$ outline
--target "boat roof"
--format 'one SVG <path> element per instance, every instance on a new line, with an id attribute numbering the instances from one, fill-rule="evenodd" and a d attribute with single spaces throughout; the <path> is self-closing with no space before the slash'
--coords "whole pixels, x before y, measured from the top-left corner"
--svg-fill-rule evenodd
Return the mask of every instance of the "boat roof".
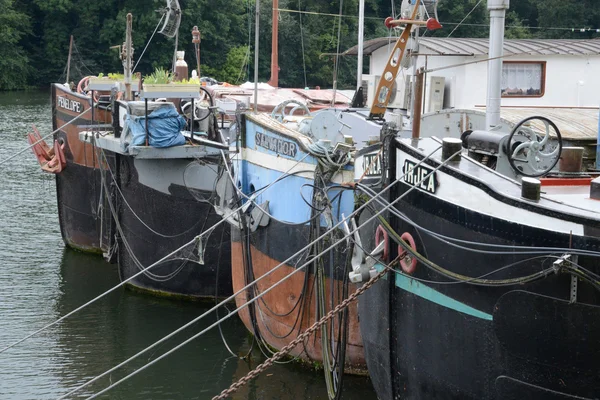
<path id="1" fill-rule="evenodd" d="M 599 109 L 576 108 L 525 108 L 501 107 L 501 119 L 513 126 L 527 118 L 534 116 L 541 116 L 549 119 L 556 124 L 560 131 L 563 138 L 568 140 L 583 141 L 597 141 L 599 132 Z M 544 129 L 543 123 L 539 122 L 533 122 L 533 126 L 543 131 Z M 485 114 L 486 107 L 477 107 L 472 110 Z"/>
<path id="2" fill-rule="evenodd" d="M 600 55 L 600 38 L 595 39 L 504 39 L 504 55 L 528 54 L 533 55 L 568 55 L 579 56 Z M 419 39 L 420 52 L 431 53 L 432 55 L 473 56 L 489 54 L 489 38 L 454 38 L 424 37 Z M 365 41 L 363 48 L 364 55 L 369 55 L 380 48 L 396 42 L 397 37 L 381 37 Z M 358 55 L 358 45 L 357 45 L 345 51 L 342 55 Z"/>
<path id="3" fill-rule="evenodd" d="M 309 108 L 323 106 L 329 107 L 334 98 L 332 89 L 300 89 L 272 88 L 270 89 L 258 89 L 258 110 L 261 112 L 268 112 L 272 111 L 274 107 L 283 102 L 289 100 L 296 100 L 309 106 Z M 212 93 L 214 97 L 224 99 L 237 99 L 245 97 L 253 101 L 254 91 L 250 89 L 245 89 L 239 86 L 228 86 L 214 85 L 214 86 L 205 87 Z M 335 95 L 335 102 L 336 106 L 346 107 L 350 104 L 351 99 L 343 93 L 337 91 Z"/>

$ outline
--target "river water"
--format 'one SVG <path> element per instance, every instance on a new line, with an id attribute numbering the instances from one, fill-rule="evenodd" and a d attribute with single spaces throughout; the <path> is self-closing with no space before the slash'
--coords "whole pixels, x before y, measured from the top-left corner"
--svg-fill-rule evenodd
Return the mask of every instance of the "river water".
<path id="1" fill-rule="evenodd" d="M 0 350 L 55 320 L 119 283 L 116 266 L 104 262 L 101 257 L 84 254 L 65 248 L 61 238 L 57 215 L 54 176 L 42 173 L 32 153 L 28 151 L 9 162 L 0 165 Z M 206 311 L 209 306 L 154 298 L 120 288 L 87 308 L 40 334 L 0 354 L 0 399 L 55 399 L 123 361 Z M 210 399 L 242 377 L 264 359 L 260 353 L 254 352 L 249 362 L 232 357 L 226 349 L 218 330 L 213 330 L 103 395 L 102 399 Z M 44 136 L 51 131 L 51 112 L 49 94 L 38 92 L 0 93 L 0 163 L 27 146 L 25 135 L 34 123 Z M 322 373 L 294 363 L 274 365 L 236 394 L 233 399 L 327 399 Z M 202 321 L 106 377 L 81 390 L 74 398 L 88 397 L 159 356 L 215 321 L 213 317 Z M 247 354 L 251 340 L 241 322 L 235 317 L 222 324 L 223 336 L 235 354 Z M 346 377 L 343 399 L 366 400 L 376 398 L 369 380 L 363 377 Z"/>

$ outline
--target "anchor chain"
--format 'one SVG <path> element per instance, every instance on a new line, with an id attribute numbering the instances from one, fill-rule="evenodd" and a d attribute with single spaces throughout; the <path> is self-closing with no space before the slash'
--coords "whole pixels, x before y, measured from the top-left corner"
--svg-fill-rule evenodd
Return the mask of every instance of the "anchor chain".
<path id="1" fill-rule="evenodd" d="M 226 399 L 254 378 L 288 353 L 295 347 L 302 342 L 327 322 L 333 318 L 335 314 L 346 308 L 359 296 L 371 287 L 382 277 L 388 272 L 388 268 L 382 270 L 379 274 L 370 279 L 367 283 L 358 289 L 346 299 L 339 304 L 326 315 L 294 340 L 245 376 L 215 397 L 211 400 L 219 400 Z M 397 260 L 387 267 L 391 268 L 393 264 L 397 263 Z"/>

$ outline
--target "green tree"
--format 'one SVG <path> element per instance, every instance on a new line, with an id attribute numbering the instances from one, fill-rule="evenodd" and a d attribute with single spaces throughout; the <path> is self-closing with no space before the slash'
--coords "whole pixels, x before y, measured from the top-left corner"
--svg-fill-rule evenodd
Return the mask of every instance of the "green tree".
<path id="1" fill-rule="evenodd" d="M 21 89 L 27 86 L 27 82 L 30 70 L 29 63 L 29 58 L 20 43 L 23 38 L 30 33 L 30 25 L 29 18 L 24 14 L 15 10 L 14 4 L 15 0 L 0 0 L 0 55 L 0 72 L 0 90 L 8 90 Z"/>

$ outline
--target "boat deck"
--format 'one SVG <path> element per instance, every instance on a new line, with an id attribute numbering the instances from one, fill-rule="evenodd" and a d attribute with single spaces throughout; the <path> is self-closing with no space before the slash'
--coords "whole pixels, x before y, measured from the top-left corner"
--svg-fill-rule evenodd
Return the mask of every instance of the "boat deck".
<path id="1" fill-rule="evenodd" d="M 229 146 L 216 142 L 194 136 L 193 142 L 197 144 L 189 144 L 165 148 L 157 148 L 149 146 L 129 146 L 128 150 L 124 151 L 122 147 L 121 139 L 115 137 L 113 131 L 83 131 L 78 134 L 81 141 L 92 144 L 103 149 L 119 154 L 132 156 L 139 159 L 188 159 L 201 158 L 209 156 L 219 156 L 221 151 L 229 151 Z M 185 131 L 184 135 L 188 140 L 190 137 L 190 133 Z"/>
<path id="2" fill-rule="evenodd" d="M 504 197 L 506 201 L 513 203 L 525 203 L 545 209 L 547 213 L 563 213 L 578 218 L 583 218 L 600 222 L 600 201 L 590 199 L 590 183 L 582 183 L 581 179 L 574 180 L 575 185 L 548 186 L 543 184 L 540 202 L 527 200 L 521 197 L 521 183 L 505 176 L 481 164 L 463 153 L 460 161 L 448 163 L 446 167 L 451 171 L 462 174 L 472 181 L 471 186 L 487 192 L 494 198 Z M 429 158 L 435 161 L 429 165 L 437 166 L 442 162 L 441 155 L 441 140 L 435 137 L 419 139 L 417 145 L 410 139 L 397 139 L 400 148 L 425 156 L 440 148 Z M 462 202 L 470 202 L 468 194 L 453 193 L 453 197 L 460 198 Z M 401 176 L 403 166 L 399 159 L 397 176 Z M 441 190 L 444 186 L 445 182 L 442 175 L 439 184 Z M 447 185 L 442 192 L 448 192 L 454 190 Z"/>

